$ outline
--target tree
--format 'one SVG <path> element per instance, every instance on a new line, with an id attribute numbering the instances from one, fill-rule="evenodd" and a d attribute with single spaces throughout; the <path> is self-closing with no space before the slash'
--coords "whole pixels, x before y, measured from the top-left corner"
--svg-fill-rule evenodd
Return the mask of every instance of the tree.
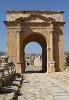
<path id="1" fill-rule="evenodd" d="M 69 54 L 66 59 L 66 65 L 69 66 Z"/>

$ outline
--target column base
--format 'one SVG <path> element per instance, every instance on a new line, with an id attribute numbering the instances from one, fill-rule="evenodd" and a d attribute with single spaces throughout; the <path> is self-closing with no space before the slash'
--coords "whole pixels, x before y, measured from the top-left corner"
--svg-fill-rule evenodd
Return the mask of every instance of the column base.
<path id="1" fill-rule="evenodd" d="M 55 72 L 55 61 L 50 61 L 50 72 Z"/>
<path id="2" fill-rule="evenodd" d="M 22 71 L 22 67 L 21 69 L 22 64 L 19 60 L 17 63 L 16 70 L 17 73 L 21 73 Z"/>

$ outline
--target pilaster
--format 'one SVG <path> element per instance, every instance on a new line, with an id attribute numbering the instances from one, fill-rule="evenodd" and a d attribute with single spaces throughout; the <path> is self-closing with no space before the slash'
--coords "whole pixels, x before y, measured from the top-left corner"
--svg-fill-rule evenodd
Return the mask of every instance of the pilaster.
<path id="1" fill-rule="evenodd" d="M 17 72 L 20 73 L 21 73 L 21 39 L 20 41 L 21 37 L 21 33 L 19 29 L 17 32 Z"/>
<path id="2" fill-rule="evenodd" d="M 53 39 L 54 35 L 53 37 L 54 32 L 54 28 L 53 23 L 50 23 L 50 72 L 55 72 L 55 67 L 54 54 L 54 46 Z"/>

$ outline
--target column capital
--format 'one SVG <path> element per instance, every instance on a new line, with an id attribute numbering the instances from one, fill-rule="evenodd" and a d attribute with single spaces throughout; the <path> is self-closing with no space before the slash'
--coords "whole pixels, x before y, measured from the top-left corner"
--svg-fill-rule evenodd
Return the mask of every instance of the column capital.
<path id="1" fill-rule="evenodd" d="M 46 51 L 50 51 L 51 49 L 49 46 L 46 50 Z"/>
<path id="2" fill-rule="evenodd" d="M 21 61 L 17 61 L 17 64 L 21 64 L 22 62 Z"/>
<path id="3" fill-rule="evenodd" d="M 16 33 L 19 33 L 20 35 L 21 31 L 20 29 L 16 31 L 18 32 Z"/>
<path id="4" fill-rule="evenodd" d="M 55 61 L 50 61 L 50 72 L 55 72 Z"/>
<path id="5" fill-rule="evenodd" d="M 53 22 L 50 22 L 50 33 L 53 33 L 54 31 L 54 27 Z"/>
<path id="6" fill-rule="evenodd" d="M 54 33 L 54 30 L 50 30 L 50 33 Z"/>
<path id="7" fill-rule="evenodd" d="M 53 27 L 54 25 L 52 21 L 48 22 L 50 23 L 50 27 Z"/>

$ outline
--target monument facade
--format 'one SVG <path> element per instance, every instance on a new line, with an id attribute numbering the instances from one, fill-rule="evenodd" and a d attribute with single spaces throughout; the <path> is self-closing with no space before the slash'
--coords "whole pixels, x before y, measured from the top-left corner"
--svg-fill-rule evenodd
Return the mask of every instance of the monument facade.
<path id="1" fill-rule="evenodd" d="M 4 22 L 6 26 L 6 55 L 9 56 L 9 60 L 13 61 L 14 62 L 16 66 L 17 72 L 24 72 L 25 70 L 25 52 L 24 50 L 26 45 L 30 42 L 36 42 L 40 44 L 42 48 L 42 72 L 48 72 L 63 71 L 65 69 L 64 62 L 64 33 L 63 35 L 64 27 L 64 22 L 63 15 L 64 11 L 7 11 L 6 14 L 6 21 L 4 21 Z"/>

